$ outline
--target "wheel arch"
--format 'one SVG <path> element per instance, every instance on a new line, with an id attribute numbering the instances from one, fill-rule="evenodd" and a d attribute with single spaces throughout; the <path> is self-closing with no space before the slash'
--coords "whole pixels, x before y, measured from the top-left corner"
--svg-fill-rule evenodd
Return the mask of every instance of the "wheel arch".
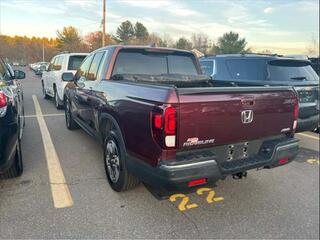
<path id="1" fill-rule="evenodd" d="M 119 131 L 120 136 L 119 136 L 121 143 L 124 147 L 125 152 L 126 152 L 126 148 L 125 139 L 121 127 L 115 117 L 108 113 L 103 113 L 100 115 L 99 122 L 99 130 L 101 141 L 102 145 L 103 144 L 108 130 L 112 130 L 111 129 L 113 125 L 116 129 L 118 133 Z"/>

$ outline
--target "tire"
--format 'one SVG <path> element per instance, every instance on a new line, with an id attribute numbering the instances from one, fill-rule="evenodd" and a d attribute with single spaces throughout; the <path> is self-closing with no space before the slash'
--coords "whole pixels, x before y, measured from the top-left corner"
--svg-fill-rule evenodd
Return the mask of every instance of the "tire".
<path id="1" fill-rule="evenodd" d="M 122 142 L 121 135 L 114 129 L 108 133 L 105 139 L 103 149 L 104 147 L 104 161 L 105 169 L 107 177 L 109 184 L 114 191 L 119 192 L 125 191 L 133 188 L 139 185 L 140 181 L 137 177 L 129 173 L 126 164 L 126 155 L 124 149 L 123 140 Z"/>
<path id="2" fill-rule="evenodd" d="M 46 92 L 46 90 L 45 90 L 43 82 L 42 83 L 42 94 L 44 99 L 49 99 L 50 97 Z"/>
<path id="3" fill-rule="evenodd" d="M 60 110 L 61 109 L 63 108 L 63 105 L 60 104 L 61 100 L 60 100 L 56 90 L 56 88 L 54 88 L 54 102 L 56 109 Z"/>
<path id="4" fill-rule="evenodd" d="M 65 101 L 65 115 L 66 125 L 67 129 L 71 130 L 78 129 L 79 127 L 79 126 L 75 121 L 73 118 L 71 111 L 71 104 L 69 100 L 67 98 Z"/>
<path id="5" fill-rule="evenodd" d="M 23 171 L 23 165 L 21 148 L 21 144 L 19 139 L 18 139 L 15 156 L 14 159 L 12 166 L 4 173 L 1 176 L 0 174 L 0 179 L 6 179 L 18 177 L 22 175 Z"/>

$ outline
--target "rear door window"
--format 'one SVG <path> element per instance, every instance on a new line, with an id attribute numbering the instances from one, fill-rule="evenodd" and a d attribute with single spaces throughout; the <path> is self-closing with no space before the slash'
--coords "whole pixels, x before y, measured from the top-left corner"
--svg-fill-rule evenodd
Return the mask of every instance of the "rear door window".
<path id="1" fill-rule="evenodd" d="M 62 69 L 63 57 L 64 56 L 60 56 L 56 58 L 54 63 L 53 68 L 55 71 L 58 71 Z"/>
<path id="2" fill-rule="evenodd" d="M 226 62 L 227 68 L 230 74 L 234 80 L 247 80 L 251 81 L 258 80 L 266 80 L 267 78 L 267 60 L 265 59 L 227 59 Z"/>
<path id="3" fill-rule="evenodd" d="M 54 63 L 57 58 L 56 57 L 52 59 L 49 65 L 48 70 L 49 71 L 53 71 Z"/>
<path id="4" fill-rule="evenodd" d="M 214 62 L 212 61 L 200 61 L 200 64 L 202 71 L 203 74 L 210 76 L 213 74 L 213 68 Z"/>
<path id="5" fill-rule="evenodd" d="M 69 59 L 68 66 L 68 70 L 77 70 L 81 64 L 84 59 L 85 59 L 86 55 L 72 55 L 74 56 L 70 56 Z"/>

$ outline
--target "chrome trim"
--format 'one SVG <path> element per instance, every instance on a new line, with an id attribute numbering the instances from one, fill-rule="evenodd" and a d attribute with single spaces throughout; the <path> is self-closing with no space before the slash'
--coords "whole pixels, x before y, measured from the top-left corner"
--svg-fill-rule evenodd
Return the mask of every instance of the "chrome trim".
<path id="1" fill-rule="evenodd" d="M 285 128 L 281 130 L 281 133 L 287 132 L 291 131 L 291 128 Z"/>
<path id="2" fill-rule="evenodd" d="M 160 169 L 167 170 L 174 170 L 188 168 L 196 167 L 200 167 L 210 165 L 217 165 L 216 161 L 214 160 L 209 160 L 205 161 L 197 162 L 193 163 L 189 163 L 176 165 L 169 166 L 171 165 L 160 165 Z"/>

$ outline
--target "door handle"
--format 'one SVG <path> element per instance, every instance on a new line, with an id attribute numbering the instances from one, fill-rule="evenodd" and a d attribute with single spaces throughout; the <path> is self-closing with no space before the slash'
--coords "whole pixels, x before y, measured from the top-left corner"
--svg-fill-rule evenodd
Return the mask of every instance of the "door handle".
<path id="1" fill-rule="evenodd" d="M 255 100 L 253 99 L 241 99 L 241 101 L 242 105 L 247 106 L 253 106 L 255 104 Z"/>

